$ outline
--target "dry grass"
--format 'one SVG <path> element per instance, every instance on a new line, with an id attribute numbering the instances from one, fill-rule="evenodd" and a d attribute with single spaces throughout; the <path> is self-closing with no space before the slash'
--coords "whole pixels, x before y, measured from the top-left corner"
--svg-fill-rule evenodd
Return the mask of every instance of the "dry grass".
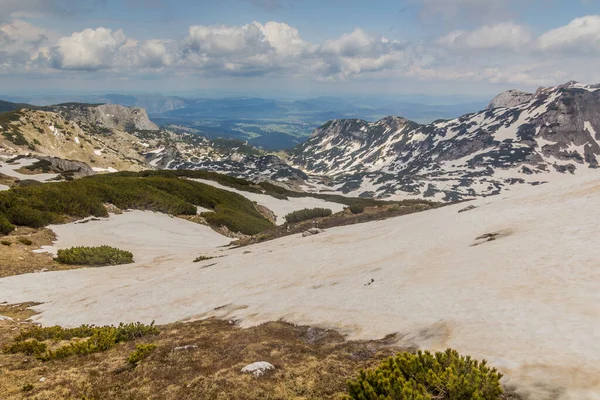
<path id="1" fill-rule="evenodd" d="M 415 203 L 417 204 L 403 205 L 394 204 L 365 207 L 363 212 L 359 214 L 354 214 L 347 208 L 343 211 L 334 214 L 328 217 L 314 218 L 306 221 L 278 226 L 265 232 L 249 237 L 232 242 L 232 245 L 241 246 L 245 246 L 303 232 L 314 226 L 322 229 L 326 229 L 339 226 L 344 226 L 397 217 L 444 206 L 446 204 L 430 203 Z"/>
<path id="2" fill-rule="evenodd" d="M 16 186 L 19 180 L 16 178 L 0 173 L 0 184 L 10 187 Z"/>
<path id="3" fill-rule="evenodd" d="M 274 322 L 244 330 L 227 321 L 206 320 L 187 323 L 178 323 L 162 326 L 160 335 L 120 345 L 104 353 L 75 357 L 43 363 L 29 356 L 0 354 L 0 398 L 5 399 L 152 399 L 194 400 L 245 399 L 336 399 L 346 392 L 345 382 L 362 368 L 370 367 L 396 351 L 388 341 L 348 342 L 337 332 L 295 326 L 281 322 Z M 126 359 L 139 343 L 154 343 L 158 348 L 136 367 L 128 366 Z M 260 378 L 240 373 L 241 368 L 255 361 L 268 361 L 277 368 Z M 27 326 L 14 321 L 0 321 L 0 343 L 7 343 Z M 194 345 L 199 347 L 175 352 L 173 348 L 184 345 Z M 34 386 L 30 391 L 23 391 L 26 385 Z"/>
<path id="4" fill-rule="evenodd" d="M 17 229 L 10 234 L 5 236 L 0 236 L 0 241 L 10 243 L 10 245 L 0 244 L 0 278 L 10 276 L 35 272 L 81 268 L 81 266 L 72 266 L 62 265 L 53 261 L 52 255 L 47 253 L 34 253 L 33 250 L 38 249 L 44 245 L 51 245 L 56 238 L 55 234 L 50 229 L 37 229 L 25 227 L 17 227 Z M 31 245 L 23 244 L 19 239 L 27 239 L 31 241 Z"/>

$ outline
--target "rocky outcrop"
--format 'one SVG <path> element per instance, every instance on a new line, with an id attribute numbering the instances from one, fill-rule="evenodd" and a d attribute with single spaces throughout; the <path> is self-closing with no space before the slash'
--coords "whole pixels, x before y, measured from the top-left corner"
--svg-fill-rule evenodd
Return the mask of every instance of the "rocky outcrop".
<path id="1" fill-rule="evenodd" d="M 489 110 L 496 108 L 502 107 L 509 108 L 514 107 L 529 101 L 534 97 L 534 93 L 529 93 L 517 90 L 509 90 L 496 96 L 489 104 L 487 108 Z"/>
<path id="2" fill-rule="evenodd" d="M 94 175 L 95 173 L 91 167 L 85 163 L 79 161 L 60 159 L 60 158 L 45 156 L 36 156 L 36 159 L 45 161 L 49 163 L 51 169 L 56 172 L 64 174 L 68 174 L 76 178 Z"/>
<path id="3" fill-rule="evenodd" d="M 129 107 L 113 104 L 89 105 L 91 104 L 72 104 L 71 103 L 48 107 L 53 111 L 57 112 L 67 119 L 82 125 L 91 126 L 95 126 L 106 129 L 113 129 L 127 132 L 142 131 L 148 130 L 153 131 L 159 130 L 158 126 L 150 121 L 147 113 L 145 109 L 134 107 Z"/>

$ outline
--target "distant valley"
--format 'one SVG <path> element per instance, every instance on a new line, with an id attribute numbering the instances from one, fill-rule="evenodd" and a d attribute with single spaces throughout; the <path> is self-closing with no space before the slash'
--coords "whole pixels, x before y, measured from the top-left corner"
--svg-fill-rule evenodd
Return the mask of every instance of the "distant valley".
<path id="1" fill-rule="evenodd" d="M 450 119 L 484 107 L 487 102 L 464 99 L 456 104 L 449 104 L 447 99 L 408 97 L 399 100 L 363 98 L 318 97 L 310 99 L 286 101 L 252 97 L 208 98 L 192 98 L 157 95 L 133 95 L 107 94 L 103 95 L 71 96 L 67 95 L 43 96 L 0 96 L 0 99 L 16 103 L 24 103 L 39 106 L 45 106 L 63 103 L 81 103 L 96 104 L 107 103 L 144 108 L 153 122 L 176 132 L 183 132 L 200 135 L 211 139 L 220 138 L 229 138 L 247 141 L 254 146 L 268 150 L 280 150 L 292 148 L 305 141 L 314 130 L 329 120 L 350 118 L 375 121 L 390 115 L 399 115 L 420 123 L 428 123 L 438 119 Z M 434 105 L 437 100 L 441 105 Z"/>

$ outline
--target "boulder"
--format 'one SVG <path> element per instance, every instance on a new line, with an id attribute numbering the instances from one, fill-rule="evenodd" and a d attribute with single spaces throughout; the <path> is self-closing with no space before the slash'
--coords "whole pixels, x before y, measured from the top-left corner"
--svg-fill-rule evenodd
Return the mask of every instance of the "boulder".
<path id="1" fill-rule="evenodd" d="M 304 237 L 320 234 L 324 232 L 324 230 L 317 228 L 310 228 L 301 235 Z"/>
<path id="2" fill-rule="evenodd" d="M 252 374 L 256 377 L 259 377 L 265 374 L 268 370 L 272 370 L 276 368 L 273 365 L 269 363 L 264 361 L 259 361 L 261 362 L 256 362 L 248 365 L 242 368 L 241 371 L 243 373 L 247 373 Z"/>

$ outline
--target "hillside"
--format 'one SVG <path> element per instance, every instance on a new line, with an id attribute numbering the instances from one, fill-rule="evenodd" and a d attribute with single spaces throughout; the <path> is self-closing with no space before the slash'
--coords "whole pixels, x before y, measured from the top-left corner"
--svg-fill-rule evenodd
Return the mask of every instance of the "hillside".
<path id="1" fill-rule="evenodd" d="M 294 324 L 336 329 L 354 339 L 383 339 L 403 347 L 438 349 L 451 347 L 478 358 L 485 358 L 506 374 L 506 383 L 527 399 L 592 399 L 600 393 L 597 339 L 593 332 L 600 328 L 600 319 L 596 311 L 598 247 L 594 245 L 597 223 L 591 216 L 600 209 L 600 177 L 564 177 L 554 182 L 515 194 L 471 201 L 473 208 L 465 212 L 466 204 L 457 204 L 393 219 L 330 229 L 319 235 L 304 237 L 298 234 L 244 248 L 223 248 L 218 238 L 204 227 L 158 214 L 136 211 L 82 224 L 69 224 L 52 227 L 59 236 L 54 248 L 106 244 L 130 250 L 138 259 L 137 264 L 16 276 L 0 279 L 0 302 L 16 303 L 37 302 L 35 321 L 48 325 L 113 324 L 124 321 L 168 323 L 172 321 L 221 318 L 243 327 L 256 326 L 268 321 L 284 320 Z M 215 258 L 193 263 L 198 255 Z"/>
<path id="2" fill-rule="evenodd" d="M 560 86 L 540 89 L 534 94 L 519 93 L 513 91 L 497 97 L 486 110 L 466 115 L 456 119 L 423 125 L 399 117 L 389 117 L 373 123 L 360 120 L 333 120 L 317 129 L 305 143 L 295 149 L 290 159 L 292 165 L 311 175 L 329 177 L 328 187 L 355 196 L 409 197 L 414 196 L 439 199 L 447 201 L 501 193 L 517 184 L 537 185 L 565 174 L 574 174 L 599 167 L 597 157 L 600 153 L 600 117 L 597 111 L 600 106 L 600 87 L 571 82 Z"/>

